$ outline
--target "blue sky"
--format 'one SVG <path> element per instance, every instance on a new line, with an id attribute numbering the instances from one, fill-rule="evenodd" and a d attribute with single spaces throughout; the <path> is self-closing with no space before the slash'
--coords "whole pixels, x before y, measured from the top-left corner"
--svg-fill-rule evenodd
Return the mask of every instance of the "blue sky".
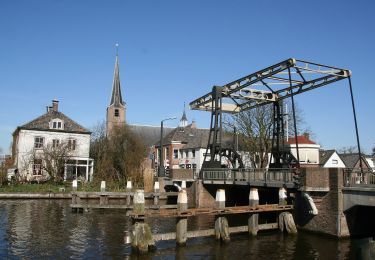
<path id="1" fill-rule="evenodd" d="M 110 96 L 115 58 L 115 43 L 119 42 L 120 71 L 123 96 L 127 104 L 127 119 L 129 123 L 159 125 L 161 119 L 171 116 L 181 116 L 184 102 L 188 103 L 209 91 L 213 85 L 221 85 L 290 57 L 307 60 L 352 70 L 352 77 L 362 149 L 369 153 L 375 142 L 373 102 L 375 94 L 374 66 L 375 56 L 375 6 L 374 1 L 173 1 L 166 0 L 134 1 L 31 1 L 5 0 L 0 2 L 0 147 L 7 153 L 11 140 L 11 133 L 19 126 L 44 113 L 53 98 L 60 100 L 60 110 L 89 129 L 104 118 Z M 306 124 L 315 134 L 316 141 L 326 149 L 356 145 L 349 91 L 347 81 L 343 81 L 297 96 L 296 101 L 303 112 Z M 188 120 L 195 119 L 200 127 L 209 128 L 209 112 L 187 111 Z M 177 120 L 167 124 L 174 126 L 178 124 Z"/>

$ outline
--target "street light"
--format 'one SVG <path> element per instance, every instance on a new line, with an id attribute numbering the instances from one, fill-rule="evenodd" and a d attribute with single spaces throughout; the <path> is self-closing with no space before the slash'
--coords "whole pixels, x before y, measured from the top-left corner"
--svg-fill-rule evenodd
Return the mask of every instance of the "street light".
<path id="1" fill-rule="evenodd" d="M 165 177 L 164 161 L 163 156 L 163 122 L 169 120 L 173 120 L 177 118 L 177 117 L 176 117 L 167 118 L 162 120 L 161 123 L 161 128 L 160 141 L 159 158 L 160 158 L 159 165 L 159 170 L 158 177 Z"/>

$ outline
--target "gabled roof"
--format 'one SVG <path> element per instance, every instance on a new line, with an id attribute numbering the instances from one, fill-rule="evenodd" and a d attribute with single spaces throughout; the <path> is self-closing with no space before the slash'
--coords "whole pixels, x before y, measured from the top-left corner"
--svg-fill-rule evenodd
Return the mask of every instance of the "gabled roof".
<path id="1" fill-rule="evenodd" d="M 110 107 L 111 105 L 118 106 L 124 106 L 125 104 L 122 98 L 120 81 L 119 70 L 119 60 L 117 54 L 116 57 L 114 73 L 113 84 L 112 89 L 112 93 L 110 103 Z"/>
<path id="2" fill-rule="evenodd" d="M 344 163 L 347 168 L 355 168 L 355 167 L 359 161 L 359 157 L 358 153 L 348 153 L 346 154 L 339 154 L 340 158 L 342 159 Z M 361 155 L 362 159 L 363 165 L 364 166 L 368 168 L 370 168 L 368 164 L 364 158 L 364 155 Z"/>
<path id="3" fill-rule="evenodd" d="M 50 110 L 50 111 L 23 125 L 18 127 L 16 131 L 19 129 L 35 130 L 48 131 L 70 132 L 81 133 L 90 134 L 91 132 L 62 113 L 58 111 L 56 111 Z M 50 122 L 54 119 L 61 119 L 64 123 L 64 130 L 50 129 Z"/>
<path id="4" fill-rule="evenodd" d="M 325 165 L 329 159 L 336 151 L 337 150 L 320 150 L 319 153 L 319 161 L 321 165 Z"/>

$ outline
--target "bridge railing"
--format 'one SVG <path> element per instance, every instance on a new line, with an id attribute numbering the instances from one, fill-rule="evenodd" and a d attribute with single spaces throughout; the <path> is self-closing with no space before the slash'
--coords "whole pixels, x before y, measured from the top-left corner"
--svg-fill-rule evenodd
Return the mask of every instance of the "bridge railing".
<path id="1" fill-rule="evenodd" d="M 344 172 L 344 186 L 363 186 L 374 185 L 375 187 L 375 173 L 368 169 L 351 168 L 347 168 L 343 170 Z"/>
<path id="2" fill-rule="evenodd" d="M 201 169 L 203 180 L 222 181 L 230 181 L 237 182 L 241 181 L 250 182 L 278 182 L 289 183 L 293 182 L 293 170 L 291 169 L 241 169 L 237 170 L 229 169 L 218 168 L 218 169 Z"/>

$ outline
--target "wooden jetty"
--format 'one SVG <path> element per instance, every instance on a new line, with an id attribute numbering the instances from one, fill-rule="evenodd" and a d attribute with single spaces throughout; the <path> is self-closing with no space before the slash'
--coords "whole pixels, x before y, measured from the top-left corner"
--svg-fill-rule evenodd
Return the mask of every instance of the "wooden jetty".
<path id="1" fill-rule="evenodd" d="M 155 248 L 155 241 L 176 239 L 177 245 L 181 246 L 185 245 L 188 238 L 192 238 L 210 236 L 215 236 L 216 239 L 225 242 L 230 242 L 230 234 L 242 232 L 247 232 L 253 236 L 257 235 L 259 230 L 279 229 L 293 234 L 297 233 L 293 218 L 289 211 L 293 210 L 293 205 L 286 205 L 285 197 L 282 188 L 279 193 L 279 204 L 275 204 L 259 205 L 259 200 L 257 188 L 251 188 L 249 198 L 249 206 L 225 207 L 225 190 L 219 189 L 216 194 L 216 206 L 211 208 L 187 208 L 187 194 L 185 190 L 181 190 L 178 194 L 177 209 L 160 209 L 155 211 L 145 208 L 144 203 L 144 199 L 141 193 L 134 197 L 134 207 L 129 215 L 133 221 L 132 232 L 125 232 L 124 243 L 131 243 L 133 250 L 140 253 L 146 253 L 153 248 Z M 176 232 L 172 232 L 163 234 L 152 234 L 151 229 L 144 220 L 151 217 L 164 218 L 176 218 Z M 191 231 L 187 231 L 187 218 L 195 216 L 206 216 L 209 215 L 215 216 L 215 228 L 211 229 Z M 226 216 L 231 214 L 248 214 L 248 226 L 229 227 Z M 258 224 L 259 214 L 264 212 L 279 212 L 278 221 L 277 223 Z"/>

